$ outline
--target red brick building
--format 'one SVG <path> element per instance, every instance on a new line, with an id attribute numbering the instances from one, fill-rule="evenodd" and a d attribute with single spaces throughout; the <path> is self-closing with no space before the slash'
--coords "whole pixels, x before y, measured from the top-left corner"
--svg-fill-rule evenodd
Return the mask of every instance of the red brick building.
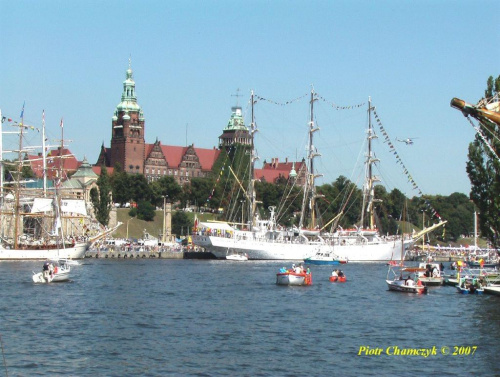
<path id="1" fill-rule="evenodd" d="M 231 116 L 228 123 L 219 139 L 219 148 L 208 149 L 195 147 L 194 144 L 183 147 L 179 146 L 163 145 L 158 139 L 152 144 L 145 143 L 145 119 L 141 106 L 138 104 L 132 70 L 129 64 L 123 84 L 123 93 L 112 118 L 112 127 L 111 148 L 102 145 L 96 166 L 114 167 L 116 163 L 120 164 L 125 172 L 133 174 L 144 174 L 149 181 L 153 181 L 165 176 L 172 176 L 180 184 L 188 183 L 192 177 L 206 177 L 210 172 L 222 149 L 237 144 L 252 145 L 251 134 L 245 125 L 240 105 L 233 107 Z M 263 169 L 255 169 L 255 178 L 269 182 L 274 182 L 280 177 L 297 179 L 297 184 L 302 184 L 305 178 L 306 168 L 304 161 L 291 163 L 286 160 L 281 164 L 276 157 L 270 164 L 264 163 Z"/>
<path id="2" fill-rule="evenodd" d="M 203 177 L 207 176 L 220 153 L 216 148 L 211 149 L 197 148 L 193 145 L 185 147 L 164 145 L 157 139 L 154 144 L 146 144 L 145 139 L 145 118 L 136 96 L 132 70 L 130 66 L 126 72 L 126 79 L 123 83 L 123 90 L 121 101 L 116 108 L 112 120 L 112 129 L 111 148 L 106 148 L 103 143 L 96 165 L 104 165 L 112 168 L 116 163 L 120 164 L 125 172 L 133 174 L 144 174 L 149 181 L 157 180 L 163 176 L 172 176 L 180 184 L 187 183 L 193 177 Z"/>

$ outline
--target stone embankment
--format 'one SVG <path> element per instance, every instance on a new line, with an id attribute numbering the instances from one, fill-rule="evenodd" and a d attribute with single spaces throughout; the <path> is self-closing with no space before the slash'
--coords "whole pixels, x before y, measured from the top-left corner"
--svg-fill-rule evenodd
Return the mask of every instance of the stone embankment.
<path id="1" fill-rule="evenodd" d="M 102 258 L 117 259 L 122 258 L 124 259 L 129 258 L 133 259 L 140 258 L 178 259 L 215 259 L 214 255 L 210 252 L 196 251 L 191 251 L 180 249 L 163 248 L 153 247 L 142 247 L 138 248 L 124 247 L 111 247 L 107 248 L 90 249 L 85 253 L 85 258 Z"/>

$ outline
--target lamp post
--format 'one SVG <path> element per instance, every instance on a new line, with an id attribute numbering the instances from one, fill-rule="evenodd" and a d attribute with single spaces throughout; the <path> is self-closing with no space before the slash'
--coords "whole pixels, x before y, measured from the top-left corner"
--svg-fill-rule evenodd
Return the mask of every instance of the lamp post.
<path id="1" fill-rule="evenodd" d="M 127 219 L 126 235 L 127 241 L 129 237 L 129 222 L 133 220 L 134 219 L 136 218 L 134 217 L 130 218 L 128 221 Z"/>
<path id="2" fill-rule="evenodd" d="M 163 198 L 163 220 L 162 237 L 162 241 L 163 245 L 165 243 L 166 229 L 166 199 L 168 196 L 169 195 L 164 195 Z"/>
<path id="3" fill-rule="evenodd" d="M 245 200 L 240 200 L 241 206 L 241 218 L 242 228 L 243 230 L 244 218 L 244 206 Z"/>

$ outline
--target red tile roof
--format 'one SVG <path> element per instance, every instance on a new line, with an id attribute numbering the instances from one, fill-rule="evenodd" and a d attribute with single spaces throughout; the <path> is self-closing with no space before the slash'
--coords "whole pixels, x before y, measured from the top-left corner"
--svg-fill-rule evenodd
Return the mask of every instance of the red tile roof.
<path id="1" fill-rule="evenodd" d="M 162 145 L 160 144 L 163 155 L 164 155 L 169 166 L 173 167 L 177 167 L 182 163 L 182 158 L 185 154 L 189 147 L 174 146 L 168 145 Z M 198 157 L 203 170 L 207 171 L 211 170 L 221 151 L 215 148 L 211 149 L 193 147 Z M 146 158 L 148 158 L 155 144 L 146 144 Z"/>
<path id="2" fill-rule="evenodd" d="M 255 169 L 254 172 L 254 178 L 257 180 L 264 181 L 270 183 L 274 183 L 279 177 L 283 177 L 288 180 L 289 175 L 289 171 L 287 172 L 282 171 L 273 169 Z"/>
<path id="3" fill-rule="evenodd" d="M 101 166 L 92 166 L 92 171 L 98 175 L 102 174 L 101 173 Z M 113 174 L 114 168 L 115 167 L 106 167 L 106 168 L 108 175 L 109 175 Z M 81 166 L 81 163 L 80 164 Z"/>
<path id="4" fill-rule="evenodd" d="M 37 178 L 43 178 L 43 157 L 38 155 L 27 155 L 28 159 L 30 163 L 31 168 L 33 172 Z"/>

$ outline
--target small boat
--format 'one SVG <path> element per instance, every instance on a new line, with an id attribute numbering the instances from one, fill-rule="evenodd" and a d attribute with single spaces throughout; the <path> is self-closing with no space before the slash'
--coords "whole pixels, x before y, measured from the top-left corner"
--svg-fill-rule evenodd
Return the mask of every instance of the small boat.
<path id="1" fill-rule="evenodd" d="M 439 263 L 422 262 L 419 265 L 418 279 L 422 282 L 423 285 L 428 286 L 438 286 L 444 284 L 444 277 L 441 272 L 440 265 Z"/>
<path id="2" fill-rule="evenodd" d="M 462 277 L 459 279 L 459 283 L 456 287 L 459 293 L 464 294 L 482 294 L 484 293 L 484 289 L 480 279 L 476 278 Z"/>
<path id="3" fill-rule="evenodd" d="M 330 276 L 329 281 L 332 282 L 346 282 L 346 277 L 344 276 Z"/>
<path id="4" fill-rule="evenodd" d="M 401 266 L 398 277 L 396 271 L 392 268 L 390 268 L 386 282 L 390 291 L 395 291 L 409 293 L 423 294 L 427 292 L 427 287 L 423 285 L 421 281 L 418 277 L 418 273 L 426 270 L 421 268 L 413 267 L 407 267 Z M 389 277 L 389 272 L 392 271 L 394 275 L 391 280 Z"/>
<path id="5" fill-rule="evenodd" d="M 321 249 L 318 249 L 313 257 L 309 257 L 304 259 L 304 263 L 314 265 L 336 265 L 343 264 L 347 263 L 347 259 L 341 259 L 331 251 L 321 251 Z"/>
<path id="6" fill-rule="evenodd" d="M 231 252 L 226 255 L 226 260 L 239 261 L 248 261 L 248 254 L 244 253 Z"/>
<path id="7" fill-rule="evenodd" d="M 61 282 L 69 280 L 70 271 L 71 267 L 64 263 L 60 263 L 57 259 L 57 261 L 47 261 L 44 263 L 42 272 L 37 273 L 33 272 L 32 279 L 34 283 L 42 283 Z"/>
<path id="8" fill-rule="evenodd" d="M 500 296 L 500 285 L 490 285 L 485 287 L 484 288 L 484 293 Z"/>
<path id="9" fill-rule="evenodd" d="M 281 271 L 276 274 L 276 284 L 278 285 L 297 286 L 312 285 L 312 274 L 301 267 L 300 266 L 296 267 L 293 264 L 292 269 L 288 270 L 284 267 L 279 270 Z"/>

